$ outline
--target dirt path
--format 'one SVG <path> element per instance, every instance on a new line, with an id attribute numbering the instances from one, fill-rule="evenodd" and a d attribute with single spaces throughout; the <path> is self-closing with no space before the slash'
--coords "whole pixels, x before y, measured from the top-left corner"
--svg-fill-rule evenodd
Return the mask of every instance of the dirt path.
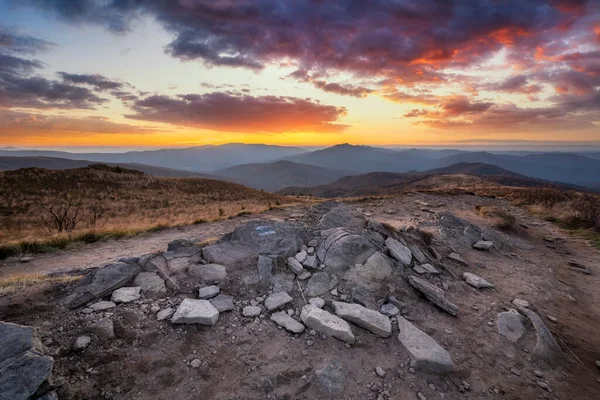
<path id="1" fill-rule="evenodd" d="M 99 267 L 121 258 L 146 254 L 166 250 L 168 243 L 176 239 L 188 239 L 200 241 L 221 236 L 232 231 L 238 225 L 254 219 L 270 219 L 279 220 L 287 218 L 295 209 L 282 208 L 266 212 L 262 214 L 237 217 L 227 220 L 167 229 L 156 232 L 149 232 L 126 239 L 102 241 L 88 245 L 84 245 L 76 249 L 60 251 L 59 252 L 34 255 L 34 260 L 28 263 L 20 263 L 17 259 L 11 258 L 0 262 L 0 278 L 24 274 L 47 274 Z"/>

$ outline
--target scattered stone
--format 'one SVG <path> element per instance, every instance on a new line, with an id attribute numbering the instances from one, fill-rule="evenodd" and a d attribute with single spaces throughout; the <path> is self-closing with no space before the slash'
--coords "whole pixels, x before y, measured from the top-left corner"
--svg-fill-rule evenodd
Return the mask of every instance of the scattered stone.
<path id="1" fill-rule="evenodd" d="M 177 309 L 170 321 L 175 324 L 192 324 L 211 325 L 215 325 L 219 317 L 219 312 L 208 300 L 184 299 Z"/>
<path id="2" fill-rule="evenodd" d="M 323 308 L 325 304 L 325 301 L 321 298 L 319 297 L 309 298 L 309 303 L 314 306 L 318 308 Z"/>
<path id="3" fill-rule="evenodd" d="M 302 265 L 297 259 L 293 257 L 289 257 L 287 261 L 288 265 L 295 274 L 297 275 L 303 272 L 304 270 L 303 266 Z"/>
<path id="4" fill-rule="evenodd" d="M 89 308 L 93 310 L 95 312 L 103 311 L 117 307 L 115 303 L 111 301 L 100 301 L 89 306 Z"/>
<path id="5" fill-rule="evenodd" d="M 271 257 L 260 255 L 258 259 L 258 263 L 257 268 L 260 282 L 268 284 L 270 283 L 273 277 L 273 260 Z"/>
<path id="6" fill-rule="evenodd" d="M 390 238 L 386 239 L 385 243 L 387 247 L 391 257 L 398 261 L 404 266 L 409 266 L 411 262 L 412 258 L 412 253 L 409 248 L 398 241 L 390 237 Z"/>
<path id="7" fill-rule="evenodd" d="M 417 396 L 418 400 L 427 400 L 426 396 L 422 393 L 421 392 L 417 392 Z"/>
<path id="8" fill-rule="evenodd" d="M 313 248 L 313 249 L 318 246 L 319 242 L 319 240 L 315 239 L 311 239 L 307 244 L 309 248 Z"/>
<path id="9" fill-rule="evenodd" d="M 510 370 L 511 373 L 517 376 L 521 376 L 521 375 L 520 371 L 516 370 L 516 369 L 511 367 Z"/>
<path id="10" fill-rule="evenodd" d="M 205 282 L 219 282 L 224 281 L 227 277 L 227 271 L 225 266 L 217 264 L 207 264 L 205 265 L 193 265 L 188 268 L 188 273 L 193 277 L 198 278 Z"/>
<path id="11" fill-rule="evenodd" d="M 314 269 L 317 267 L 317 257 L 314 255 L 309 255 L 302 264 L 303 266 L 307 268 Z"/>
<path id="12" fill-rule="evenodd" d="M 375 369 L 376 374 L 381 378 L 385 378 L 386 374 L 386 371 L 382 368 L 379 366 L 378 365 Z"/>
<path id="13" fill-rule="evenodd" d="M 449 259 L 460 265 L 464 266 L 468 266 L 468 263 L 457 253 L 453 252 L 448 255 L 448 259 Z"/>
<path id="14" fill-rule="evenodd" d="M 271 314 L 270 319 L 280 326 L 284 327 L 286 329 L 291 332 L 295 333 L 299 333 L 303 332 L 305 328 L 303 324 L 300 323 L 294 319 L 286 313 L 282 311 L 278 312 Z"/>
<path id="15" fill-rule="evenodd" d="M 557 322 L 557 318 L 553 316 L 547 315 L 548 320 L 550 320 L 550 321 L 555 323 Z"/>
<path id="16" fill-rule="evenodd" d="M 455 316 L 457 315 L 459 311 L 457 306 L 449 300 L 445 298 L 444 291 L 436 286 L 420 278 L 413 276 L 409 276 L 409 283 L 415 288 L 425 295 L 426 298 L 440 308 L 452 315 Z"/>
<path id="17" fill-rule="evenodd" d="M 512 342 L 517 342 L 525 333 L 525 327 L 522 316 L 516 310 L 512 309 L 512 310 L 498 314 L 497 321 L 497 329 L 499 334 L 507 338 Z"/>
<path id="18" fill-rule="evenodd" d="M 432 274 L 436 274 L 436 275 L 440 273 L 437 269 L 430 264 L 423 264 L 421 265 L 415 265 L 413 268 L 414 271 L 420 274 L 425 274 L 427 273 Z"/>
<path id="19" fill-rule="evenodd" d="M 190 362 L 190 366 L 195 369 L 199 368 L 200 367 L 202 363 L 200 359 L 195 359 Z"/>
<path id="20" fill-rule="evenodd" d="M 220 313 L 228 311 L 234 310 L 234 300 L 232 296 L 227 295 L 223 294 L 219 294 L 219 295 L 211 299 L 210 302 Z"/>
<path id="21" fill-rule="evenodd" d="M 399 332 L 398 339 L 410 354 L 411 358 L 411 367 L 425 372 L 443 374 L 448 373 L 454 370 L 454 364 L 449 353 L 432 338 L 428 335 L 420 330 L 401 316 L 397 316 Z"/>
<path id="22" fill-rule="evenodd" d="M 376 311 L 369 309 L 358 304 L 351 304 L 337 301 L 333 301 L 332 304 L 336 315 L 344 319 L 364 328 L 381 337 L 390 337 L 392 329 L 391 323 L 388 317 Z"/>
<path id="23" fill-rule="evenodd" d="M 588 275 L 592 274 L 588 267 L 584 265 L 574 261 L 569 261 L 568 266 L 569 264 L 569 269 L 573 270 L 574 271 Z"/>
<path id="24" fill-rule="evenodd" d="M 243 308 L 242 313 L 244 317 L 255 317 L 261 314 L 261 308 L 257 306 L 247 306 Z"/>
<path id="25" fill-rule="evenodd" d="M 136 277 L 133 283 L 133 286 L 140 287 L 142 293 L 155 294 L 160 294 L 166 292 L 166 288 L 164 280 L 155 272 L 140 272 Z"/>
<path id="26" fill-rule="evenodd" d="M 529 302 L 525 300 L 517 298 L 515 298 L 512 302 L 513 305 L 517 307 L 529 308 Z"/>
<path id="27" fill-rule="evenodd" d="M 71 309 L 81 306 L 93 300 L 101 298 L 113 291 L 125 285 L 137 275 L 140 271 L 140 267 L 136 265 L 124 263 L 114 263 L 105 266 L 97 270 L 90 273 L 83 281 L 88 283 L 77 288 L 64 300 L 64 304 Z"/>
<path id="28" fill-rule="evenodd" d="M 297 279 L 301 281 L 304 281 L 310 278 L 313 275 L 308 271 L 304 270 L 303 272 L 298 275 L 297 274 Z"/>
<path id="29" fill-rule="evenodd" d="M 395 305 L 390 303 L 386 303 L 381 306 L 380 310 L 381 314 L 391 317 L 399 313 L 400 311 Z"/>
<path id="30" fill-rule="evenodd" d="M 5 360 L 0 360 L 0 398 L 3 400 L 24 400 L 38 397 L 33 395 L 42 387 L 46 386 L 46 382 L 52 370 L 54 358 L 40 355 L 34 351 L 30 350 L 23 353 L 16 357 Z M 5 342 L 3 337 L 2 347 L 9 343 Z"/>
<path id="31" fill-rule="evenodd" d="M 301 318 L 305 325 L 319 332 L 339 339 L 354 345 L 355 339 L 350 326 L 346 321 L 326 311 L 311 305 L 307 305 L 302 308 Z"/>
<path id="32" fill-rule="evenodd" d="M 546 362 L 551 366 L 555 366 L 559 364 L 563 361 L 563 354 L 561 349 L 552 335 L 550 331 L 539 316 L 536 313 L 529 309 L 521 307 L 518 311 L 526 316 L 527 316 L 536 330 L 537 340 L 536 346 L 533 353 L 533 356 Z"/>
<path id="33" fill-rule="evenodd" d="M 320 296 L 326 293 L 334 288 L 338 283 L 336 279 L 331 277 L 328 273 L 324 272 L 318 272 L 313 274 L 309 280 L 305 290 L 304 291 L 305 295 L 309 297 L 315 297 Z"/>
<path id="34" fill-rule="evenodd" d="M 28 263 L 34 261 L 34 259 L 33 257 L 23 256 L 24 257 L 20 257 L 19 260 L 20 263 Z"/>
<path id="35" fill-rule="evenodd" d="M 74 345 L 73 346 L 73 350 L 77 352 L 81 351 L 87 347 L 91 342 L 91 338 L 88 336 L 79 336 L 75 341 Z"/>
<path id="36" fill-rule="evenodd" d="M 292 302 L 293 298 L 286 292 L 278 292 L 270 295 L 265 299 L 264 304 L 268 311 L 272 311 Z"/>
<path id="37" fill-rule="evenodd" d="M 112 302 L 117 303 L 128 303 L 136 300 L 141 297 L 140 290 L 141 292 L 141 287 L 122 287 L 122 288 L 115 290 L 112 294 L 111 298 Z"/>
<path id="38" fill-rule="evenodd" d="M 156 314 L 157 320 L 158 321 L 166 320 L 167 319 L 171 318 L 175 311 L 171 306 L 160 311 Z"/>
<path id="39" fill-rule="evenodd" d="M 483 241 L 481 240 L 473 244 L 473 248 L 479 250 L 489 250 L 492 246 L 493 248 L 493 242 L 489 241 Z"/>
<path id="40" fill-rule="evenodd" d="M 549 392 L 551 392 L 551 388 L 550 387 L 547 383 L 542 381 L 538 381 L 537 384 L 540 387 Z"/>
<path id="41" fill-rule="evenodd" d="M 306 259 L 308 255 L 307 251 L 306 250 L 302 250 L 302 251 L 296 254 L 295 257 L 295 258 L 298 262 L 303 263 Z"/>
<path id="42" fill-rule="evenodd" d="M 315 248 L 313 247 L 308 247 L 306 251 L 307 253 L 307 255 L 313 255 L 315 251 Z"/>
<path id="43" fill-rule="evenodd" d="M 97 335 L 100 340 L 106 340 L 111 339 L 115 337 L 113 321 L 107 318 L 99 320 L 87 327 L 87 331 L 96 335 Z"/>
<path id="44" fill-rule="evenodd" d="M 493 288 L 495 286 L 486 280 L 476 275 L 469 272 L 465 272 L 462 277 L 466 282 L 468 284 L 478 289 Z"/>
<path id="45" fill-rule="evenodd" d="M 198 297 L 201 299 L 207 300 L 212 298 L 216 296 L 220 293 L 220 290 L 218 286 L 212 285 L 211 286 L 207 286 L 199 289 L 198 292 Z"/>

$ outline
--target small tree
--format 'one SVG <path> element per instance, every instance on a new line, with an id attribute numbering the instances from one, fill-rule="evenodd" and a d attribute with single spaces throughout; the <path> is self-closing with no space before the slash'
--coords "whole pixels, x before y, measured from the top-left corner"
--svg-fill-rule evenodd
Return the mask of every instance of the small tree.
<path id="1" fill-rule="evenodd" d="M 77 202 L 74 196 L 69 193 L 68 192 L 63 203 L 64 204 L 50 206 L 42 216 L 42 222 L 47 230 L 50 234 L 66 232 L 70 234 L 85 217 L 81 203 Z"/>
<path id="2" fill-rule="evenodd" d="M 88 215 L 88 219 L 90 227 L 95 228 L 99 225 L 100 220 L 103 218 L 106 211 L 104 207 L 99 203 L 94 203 L 89 207 Z"/>

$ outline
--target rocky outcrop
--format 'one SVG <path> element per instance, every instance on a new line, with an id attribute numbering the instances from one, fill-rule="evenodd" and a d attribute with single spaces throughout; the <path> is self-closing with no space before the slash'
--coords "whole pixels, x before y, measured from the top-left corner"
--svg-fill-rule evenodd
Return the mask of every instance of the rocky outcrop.
<path id="1" fill-rule="evenodd" d="M 373 243 L 363 236 L 358 234 L 352 233 L 343 229 L 333 229 L 326 237 L 319 246 L 316 253 L 318 258 L 325 266 L 327 272 L 338 273 L 344 272 L 352 265 L 364 263 L 371 255 L 377 251 Z"/>

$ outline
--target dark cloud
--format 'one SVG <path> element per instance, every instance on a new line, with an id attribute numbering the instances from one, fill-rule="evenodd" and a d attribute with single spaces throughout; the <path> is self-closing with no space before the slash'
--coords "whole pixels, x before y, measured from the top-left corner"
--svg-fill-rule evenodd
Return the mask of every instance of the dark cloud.
<path id="1" fill-rule="evenodd" d="M 129 118 L 167 123 L 221 131 L 242 132 L 265 132 L 278 133 L 290 131 L 336 132 L 344 129 L 348 126 L 334 123 L 347 112 L 345 108 L 325 105 L 318 102 L 305 99 L 281 96 L 253 96 L 228 92 L 215 92 L 201 95 L 195 94 L 181 95 L 174 97 L 155 95 L 135 102 L 132 107 L 136 114 L 126 116 Z"/>
<path id="2" fill-rule="evenodd" d="M 44 52 L 55 46 L 55 44 L 35 37 L 19 34 L 15 32 L 11 32 L 8 28 L 0 26 L 0 51 L 2 50 L 15 53 L 30 54 L 35 54 L 40 52 Z"/>
<path id="3" fill-rule="evenodd" d="M 0 73 L 10 74 L 26 75 L 32 73 L 36 69 L 42 68 L 44 64 L 39 61 L 33 60 L 29 60 L 7 54 L 0 53 Z"/>
<path id="4" fill-rule="evenodd" d="M 63 72 L 58 72 L 58 74 L 62 79 L 63 81 L 75 84 L 83 84 L 93 86 L 95 90 L 101 91 L 108 90 L 114 90 L 122 88 L 124 85 L 124 83 L 117 81 L 109 79 L 99 74 L 74 74 Z"/>
<path id="5" fill-rule="evenodd" d="M 537 84 L 529 84 L 529 77 L 525 75 L 516 75 L 505 80 L 501 82 L 484 86 L 484 89 L 492 91 L 511 93 L 532 94 L 538 93 L 542 91 L 542 87 Z"/>
<path id="6" fill-rule="evenodd" d="M 112 95 L 120 100 L 124 102 L 128 102 L 138 100 L 139 98 L 138 96 L 130 92 L 124 91 L 112 91 L 111 94 Z"/>

